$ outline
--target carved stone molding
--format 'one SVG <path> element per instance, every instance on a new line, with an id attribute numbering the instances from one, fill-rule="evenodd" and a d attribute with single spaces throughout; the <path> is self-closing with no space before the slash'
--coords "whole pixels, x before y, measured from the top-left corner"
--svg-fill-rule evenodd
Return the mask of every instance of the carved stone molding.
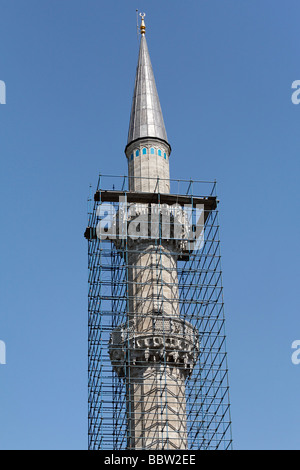
<path id="1" fill-rule="evenodd" d="M 134 368 L 147 367 L 159 362 L 173 367 L 177 367 L 186 377 L 190 375 L 198 358 L 199 352 L 199 336 L 197 331 L 190 323 L 177 318 L 172 318 L 152 317 L 151 327 L 145 328 L 146 331 L 141 331 L 141 325 L 137 326 L 140 331 L 136 331 L 137 325 L 129 325 L 123 324 L 115 329 L 111 334 L 109 346 L 109 352 L 112 365 L 114 369 L 121 377 L 125 376 L 125 369 L 131 366 L 131 373 L 134 373 Z"/>

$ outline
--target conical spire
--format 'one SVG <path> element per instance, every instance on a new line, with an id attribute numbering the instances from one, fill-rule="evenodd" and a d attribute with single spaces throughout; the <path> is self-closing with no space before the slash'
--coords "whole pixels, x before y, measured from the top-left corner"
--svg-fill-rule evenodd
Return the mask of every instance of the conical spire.
<path id="1" fill-rule="evenodd" d="M 149 54 L 145 34 L 145 27 L 143 18 L 142 16 L 141 33 L 141 37 L 139 54 L 132 105 L 129 128 L 127 145 L 138 139 L 148 137 L 160 139 L 168 143 L 167 136 L 160 104 Z"/>

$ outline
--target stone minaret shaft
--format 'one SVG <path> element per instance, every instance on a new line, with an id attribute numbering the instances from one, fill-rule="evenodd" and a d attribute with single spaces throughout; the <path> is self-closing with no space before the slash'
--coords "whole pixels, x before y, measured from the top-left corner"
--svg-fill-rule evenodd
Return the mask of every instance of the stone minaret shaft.
<path id="1" fill-rule="evenodd" d="M 194 329 L 189 323 L 180 318 L 177 270 L 177 259 L 180 254 L 180 245 L 177 240 L 149 237 L 149 239 L 127 240 L 126 260 L 127 270 L 128 311 L 127 322 L 114 330 L 111 337 L 110 353 L 113 366 L 126 383 L 127 415 L 127 447 L 131 449 L 187 449 L 187 437 L 185 383 L 193 367 L 195 356 L 195 349 L 198 339 Z M 170 193 L 169 165 L 170 147 L 168 142 L 145 36 L 145 25 L 142 17 L 140 48 L 129 128 L 128 141 L 125 151 L 128 160 L 129 190 L 140 193 Z M 140 203 L 135 209 L 135 214 L 139 215 L 144 209 Z M 151 210 L 160 210 L 152 204 Z"/>

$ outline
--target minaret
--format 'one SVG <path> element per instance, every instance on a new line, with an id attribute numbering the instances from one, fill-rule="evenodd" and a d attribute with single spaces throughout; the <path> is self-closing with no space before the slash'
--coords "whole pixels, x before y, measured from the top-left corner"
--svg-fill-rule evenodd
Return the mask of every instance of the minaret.
<path id="1" fill-rule="evenodd" d="M 170 188 L 169 179 L 169 157 L 171 152 L 171 148 L 168 142 L 165 126 L 153 72 L 149 54 L 145 34 L 145 28 L 144 17 L 143 15 L 140 29 L 141 33 L 140 47 L 136 75 L 129 128 L 127 145 L 125 151 L 128 161 L 129 185 L 129 189 L 133 191 L 169 193 Z"/>
<path id="2" fill-rule="evenodd" d="M 187 436 L 185 382 L 193 369 L 199 349 L 197 333 L 190 323 L 180 318 L 177 270 L 177 261 L 182 249 L 182 241 L 171 237 L 163 238 L 156 233 L 144 239 L 126 239 L 126 248 L 127 286 L 128 303 L 127 322 L 112 331 L 110 343 L 110 356 L 113 367 L 126 383 L 127 415 L 127 448 L 132 449 L 187 449 Z M 141 15 L 141 38 L 127 144 L 124 152 L 128 160 L 129 192 L 144 194 L 159 193 L 166 194 L 170 193 L 169 160 L 171 149 L 168 141 L 145 36 L 144 15 Z M 141 204 L 134 204 L 134 215 L 139 216 L 146 210 L 149 217 L 155 212 L 162 216 L 162 209 L 159 204 Z"/>

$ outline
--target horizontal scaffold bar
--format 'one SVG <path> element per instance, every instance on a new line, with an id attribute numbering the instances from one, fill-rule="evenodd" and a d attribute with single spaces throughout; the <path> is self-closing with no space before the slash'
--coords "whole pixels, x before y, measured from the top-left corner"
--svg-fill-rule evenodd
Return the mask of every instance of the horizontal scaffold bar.
<path id="1" fill-rule="evenodd" d="M 207 196 L 203 197 L 188 195 L 184 195 L 161 193 L 134 192 L 132 191 L 106 190 L 97 190 L 94 196 L 94 201 L 109 202 L 117 202 L 125 199 L 129 203 L 144 203 L 165 204 L 174 205 L 172 204 L 187 205 L 191 205 L 195 208 L 198 205 L 204 205 L 204 210 L 207 211 L 215 210 L 217 206 L 218 201 L 215 196 Z"/>

